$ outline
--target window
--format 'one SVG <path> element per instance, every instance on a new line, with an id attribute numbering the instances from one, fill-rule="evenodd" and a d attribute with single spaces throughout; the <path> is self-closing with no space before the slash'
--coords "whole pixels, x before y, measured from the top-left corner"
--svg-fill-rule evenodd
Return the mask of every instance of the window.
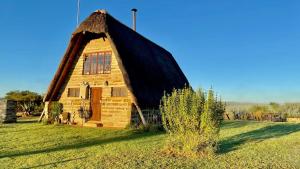
<path id="1" fill-rule="evenodd" d="M 112 87 L 111 94 L 112 97 L 126 97 L 128 95 L 127 90 L 127 88 L 125 87 Z"/>
<path id="2" fill-rule="evenodd" d="M 80 89 L 81 88 L 68 88 L 68 97 L 79 97 Z"/>
<path id="3" fill-rule="evenodd" d="M 83 69 L 83 74 L 87 75 L 92 74 L 109 74 L 111 71 L 111 52 L 96 52 L 98 53 L 93 53 L 85 54 L 84 64 Z"/>

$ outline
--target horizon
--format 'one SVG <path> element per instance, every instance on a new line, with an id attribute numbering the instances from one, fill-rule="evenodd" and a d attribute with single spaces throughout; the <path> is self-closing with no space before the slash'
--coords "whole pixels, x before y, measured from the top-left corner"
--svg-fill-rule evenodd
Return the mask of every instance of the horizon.
<path id="1" fill-rule="evenodd" d="M 137 8 L 137 32 L 172 53 L 173 56 L 186 76 L 193 88 L 201 87 L 207 89 L 212 85 L 215 92 L 227 102 L 284 103 L 300 102 L 300 89 L 298 85 L 300 81 L 298 77 L 300 57 L 299 45 L 300 41 L 300 18 L 299 1 L 293 1 L 285 2 L 268 0 L 263 2 L 257 0 L 249 2 L 242 2 L 235 0 L 228 2 L 221 1 L 209 2 L 196 1 L 182 2 L 177 0 L 170 2 L 153 1 L 141 3 L 137 0 L 120 3 L 108 1 L 93 1 L 81 1 L 80 18 L 80 23 L 93 12 L 98 9 L 105 9 L 115 18 L 131 28 L 131 8 Z M 16 0 L 5 0 L 0 2 L 3 9 L 0 13 L 0 18 L 3 24 L 0 29 L 2 40 L 0 44 L 0 71 L 2 72 L 0 84 L 0 98 L 5 96 L 8 91 L 17 90 L 28 90 L 40 93 L 45 93 L 65 51 L 72 33 L 76 27 L 76 19 L 77 1 L 33 1 L 20 2 Z"/>

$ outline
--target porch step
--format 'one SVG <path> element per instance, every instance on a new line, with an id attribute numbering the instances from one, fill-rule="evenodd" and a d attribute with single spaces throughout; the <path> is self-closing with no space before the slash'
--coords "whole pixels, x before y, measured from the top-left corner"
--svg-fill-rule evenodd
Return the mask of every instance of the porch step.
<path id="1" fill-rule="evenodd" d="M 85 127 L 102 127 L 103 126 L 102 122 L 98 121 L 89 121 L 85 123 L 82 125 Z"/>

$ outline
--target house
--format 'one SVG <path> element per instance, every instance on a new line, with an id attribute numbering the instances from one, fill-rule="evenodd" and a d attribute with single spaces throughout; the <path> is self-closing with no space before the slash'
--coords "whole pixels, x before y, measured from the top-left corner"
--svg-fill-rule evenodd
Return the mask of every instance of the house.
<path id="1" fill-rule="evenodd" d="M 143 110 L 150 109 L 158 109 L 160 100 L 164 93 L 164 91 L 169 92 L 175 88 L 181 88 L 189 84 L 187 79 L 170 53 L 161 47 L 147 39 L 135 31 L 120 22 L 114 18 L 104 10 L 97 10 L 81 23 L 72 35 L 70 42 L 44 98 L 45 105 L 46 110 L 50 101 L 58 101 L 63 104 L 63 112 L 69 112 L 72 116 L 74 123 L 84 125 L 123 128 L 130 124 L 135 113 L 145 124 L 147 119 L 143 118 Z M 83 108 L 87 114 L 83 118 Z"/>

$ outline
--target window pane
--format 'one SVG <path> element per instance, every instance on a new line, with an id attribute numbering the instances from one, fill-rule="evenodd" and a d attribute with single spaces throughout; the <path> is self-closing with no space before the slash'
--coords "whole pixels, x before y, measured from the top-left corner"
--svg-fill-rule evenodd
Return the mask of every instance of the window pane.
<path id="1" fill-rule="evenodd" d="M 86 57 L 84 63 L 84 74 L 90 74 L 90 57 Z"/>
<path id="2" fill-rule="evenodd" d="M 97 55 L 96 54 L 92 54 L 94 55 L 90 56 L 91 60 L 91 74 L 96 74 L 97 66 Z"/>
<path id="3" fill-rule="evenodd" d="M 75 97 L 79 97 L 79 91 L 80 89 L 79 88 L 75 88 Z"/>
<path id="4" fill-rule="evenodd" d="M 103 61 L 104 57 L 103 59 L 103 54 L 100 53 L 98 56 L 98 68 L 97 73 L 103 73 L 104 67 L 104 59 Z"/>
<path id="5" fill-rule="evenodd" d="M 68 97 L 79 97 L 80 92 L 80 88 L 68 88 Z"/>
<path id="6" fill-rule="evenodd" d="M 105 70 L 104 68 L 105 73 L 110 73 L 111 67 L 111 54 L 110 53 L 106 53 L 105 56 Z"/>
<path id="7" fill-rule="evenodd" d="M 71 90 L 72 89 L 68 88 L 68 97 L 72 96 L 71 95 Z"/>
<path id="8" fill-rule="evenodd" d="M 127 89 L 126 87 L 112 87 L 112 89 L 111 96 L 114 97 L 124 97 L 128 96 Z"/>

